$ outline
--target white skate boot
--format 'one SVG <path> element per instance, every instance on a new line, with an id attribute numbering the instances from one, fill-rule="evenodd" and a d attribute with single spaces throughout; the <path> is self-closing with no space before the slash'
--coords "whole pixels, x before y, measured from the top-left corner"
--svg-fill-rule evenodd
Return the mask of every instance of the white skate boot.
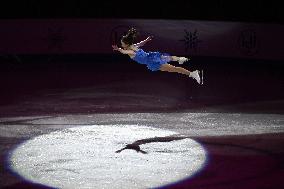
<path id="1" fill-rule="evenodd" d="M 179 61 L 178 59 L 179 64 L 182 64 L 190 59 L 183 57 L 179 57 Z"/>
<path id="2" fill-rule="evenodd" d="M 200 71 L 198 70 L 196 70 L 190 73 L 190 77 L 191 77 L 196 80 L 200 85 L 201 83 L 201 81 L 199 73 L 200 75 Z"/>

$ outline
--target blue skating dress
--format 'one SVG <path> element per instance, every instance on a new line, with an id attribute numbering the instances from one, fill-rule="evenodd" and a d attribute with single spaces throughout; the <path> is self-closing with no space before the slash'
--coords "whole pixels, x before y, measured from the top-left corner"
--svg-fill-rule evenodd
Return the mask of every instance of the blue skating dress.
<path id="1" fill-rule="evenodd" d="M 160 70 L 161 65 L 165 64 L 171 61 L 171 58 L 169 54 L 157 52 L 145 52 L 144 50 L 140 49 L 139 48 L 136 52 L 136 54 L 132 59 L 137 62 L 141 64 L 144 64 L 148 66 L 146 67 L 152 71 L 156 71 Z"/>

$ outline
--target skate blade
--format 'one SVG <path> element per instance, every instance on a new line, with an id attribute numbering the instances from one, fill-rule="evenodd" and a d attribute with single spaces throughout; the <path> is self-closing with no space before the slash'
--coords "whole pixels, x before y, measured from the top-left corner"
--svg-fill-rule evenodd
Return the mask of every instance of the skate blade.
<path id="1" fill-rule="evenodd" d="M 204 81 L 203 70 L 201 70 L 201 85 L 205 84 L 204 83 Z"/>
<path id="2" fill-rule="evenodd" d="M 203 85 L 203 70 L 200 71 L 198 71 L 198 74 L 200 79 L 200 83 L 198 84 Z"/>

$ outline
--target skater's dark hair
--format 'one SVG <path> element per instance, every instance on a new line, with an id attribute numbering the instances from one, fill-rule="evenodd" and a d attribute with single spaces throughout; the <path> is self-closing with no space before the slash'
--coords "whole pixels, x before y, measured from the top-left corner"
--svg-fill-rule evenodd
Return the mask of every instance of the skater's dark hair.
<path id="1" fill-rule="evenodd" d="M 138 33 L 136 29 L 132 27 L 133 28 L 129 29 L 127 33 L 122 37 L 121 41 L 127 45 L 131 45 L 133 44 L 136 37 L 137 37 Z"/>

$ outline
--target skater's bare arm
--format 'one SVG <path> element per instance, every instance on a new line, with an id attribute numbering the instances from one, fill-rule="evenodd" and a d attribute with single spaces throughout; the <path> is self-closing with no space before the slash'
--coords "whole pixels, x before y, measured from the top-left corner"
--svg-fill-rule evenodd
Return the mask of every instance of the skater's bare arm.
<path id="1" fill-rule="evenodd" d="M 140 47 L 146 44 L 147 42 L 152 40 L 153 38 L 153 36 L 150 36 L 148 37 L 144 40 L 138 43 L 134 44 L 135 46 L 139 48 Z"/>
<path id="2" fill-rule="evenodd" d="M 114 50 L 118 51 L 123 54 L 132 55 L 134 55 L 134 52 L 131 50 L 125 50 L 121 48 L 120 48 L 116 45 L 112 45 L 113 49 Z"/>

